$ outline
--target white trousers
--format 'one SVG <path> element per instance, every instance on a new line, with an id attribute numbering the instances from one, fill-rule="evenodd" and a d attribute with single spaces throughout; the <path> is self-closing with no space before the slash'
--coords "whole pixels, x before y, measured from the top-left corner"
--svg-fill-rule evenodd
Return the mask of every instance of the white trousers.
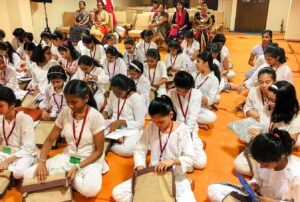
<path id="1" fill-rule="evenodd" d="M 139 140 L 141 136 L 141 131 L 139 130 L 134 131 L 135 134 L 134 135 L 126 136 L 124 138 L 124 143 L 122 144 L 114 144 L 114 146 L 110 150 L 118 155 L 126 157 L 130 157 L 134 155 L 133 154 L 135 146 Z M 132 130 L 129 131 L 132 132 Z"/>
<path id="2" fill-rule="evenodd" d="M 196 135 L 193 135 L 193 142 L 195 154 L 194 164 L 194 168 L 199 169 L 203 169 L 206 165 L 207 161 L 207 157 L 206 154 L 203 149 L 203 145 L 202 141 L 199 137 L 197 133 Z"/>
<path id="3" fill-rule="evenodd" d="M 181 175 L 177 175 L 175 176 L 176 196 L 176 201 L 179 202 L 196 202 L 194 195 L 191 189 L 190 182 L 188 179 Z M 120 202 L 131 202 L 133 197 L 132 192 L 132 179 L 130 179 L 118 185 L 113 189 L 113 193 L 112 194 L 115 201 Z"/>
<path id="4" fill-rule="evenodd" d="M 95 162 L 83 168 L 79 171 L 77 171 L 76 175 L 73 181 L 72 182 L 72 186 L 81 194 L 86 197 L 91 197 L 95 196 L 100 192 L 102 184 L 102 171 L 103 163 L 101 162 Z M 65 172 L 69 171 L 73 164 L 69 163 L 70 156 L 69 156 L 65 154 L 59 154 L 49 159 L 46 162 L 46 164 L 47 168 L 50 175 L 61 172 Z M 24 173 L 24 177 L 30 178 L 34 177 L 37 165 L 35 165 L 30 168 Z"/>
<path id="5" fill-rule="evenodd" d="M 236 74 L 231 68 L 228 73 L 227 72 L 226 77 L 227 79 L 231 79 L 235 77 Z"/>
<path id="6" fill-rule="evenodd" d="M 215 122 L 217 118 L 216 114 L 212 111 L 206 108 L 202 107 L 199 113 L 198 117 L 197 122 L 203 124 L 211 124 Z"/>
<path id="7" fill-rule="evenodd" d="M 17 179 L 22 179 L 24 174 L 24 171 L 29 168 L 35 163 L 36 159 L 35 157 L 23 157 L 18 159 L 14 162 L 8 166 L 8 170 L 12 172 L 14 178 Z M 0 162 L 2 162 L 6 160 L 7 159 L 12 156 L 2 152 L 0 152 Z"/>
<path id="8" fill-rule="evenodd" d="M 252 176 L 253 175 L 251 171 L 250 166 L 248 162 L 246 156 L 245 158 L 244 152 L 242 152 L 235 158 L 234 163 L 234 167 L 236 171 L 240 173 L 248 176 Z M 253 158 L 252 156 L 249 156 L 249 160 L 250 158 L 252 168 L 254 171 L 255 173 L 255 169 L 256 171 L 259 165 Z"/>
<path id="9" fill-rule="evenodd" d="M 247 196 L 242 192 L 237 189 L 236 189 L 232 187 L 220 184 L 210 184 L 208 188 L 208 197 L 211 202 L 222 202 L 225 197 L 229 194 L 234 191 L 238 192 L 239 194 Z"/>

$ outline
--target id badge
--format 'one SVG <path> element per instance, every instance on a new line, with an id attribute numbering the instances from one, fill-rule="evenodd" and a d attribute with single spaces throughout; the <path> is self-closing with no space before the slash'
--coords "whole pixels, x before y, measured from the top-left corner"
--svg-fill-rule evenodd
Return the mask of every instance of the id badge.
<path id="1" fill-rule="evenodd" d="M 78 164 L 82 161 L 81 160 L 79 157 L 71 156 L 69 162 L 73 164 Z"/>
<path id="2" fill-rule="evenodd" d="M 2 152 L 7 154 L 11 154 L 11 148 L 6 146 L 4 146 L 2 150 Z"/>

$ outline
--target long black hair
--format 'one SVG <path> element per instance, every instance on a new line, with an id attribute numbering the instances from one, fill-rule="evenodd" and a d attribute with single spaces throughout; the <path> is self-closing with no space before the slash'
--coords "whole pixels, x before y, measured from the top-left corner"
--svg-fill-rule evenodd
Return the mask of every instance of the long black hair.
<path id="1" fill-rule="evenodd" d="M 150 48 L 146 53 L 146 57 L 150 57 L 155 59 L 159 61 L 161 60 L 160 54 L 158 50 L 156 49 Z"/>
<path id="2" fill-rule="evenodd" d="M 72 60 L 76 60 L 80 57 L 80 53 L 76 50 L 72 44 L 72 42 L 68 41 L 67 43 L 62 45 L 58 47 L 58 51 L 61 52 L 69 50 L 72 58 Z"/>
<path id="3" fill-rule="evenodd" d="M 202 60 L 204 62 L 208 62 L 208 66 L 210 70 L 214 72 L 215 75 L 218 79 L 220 83 L 221 77 L 220 71 L 217 65 L 213 63 L 213 58 L 210 52 L 206 51 L 203 51 L 198 54 L 197 58 Z"/>
<path id="4" fill-rule="evenodd" d="M 39 44 L 34 50 L 32 55 L 31 57 L 31 61 L 38 63 L 42 63 L 45 62 L 45 58 L 46 59 L 44 55 L 47 50 L 50 50 L 50 47 L 48 46 L 44 46 L 46 45 Z"/>
<path id="5" fill-rule="evenodd" d="M 130 64 L 129 65 L 128 70 L 134 70 L 140 73 L 141 74 L 143 74 L 144 70 L 143 62 L 142 64 L 140 61 L 136 60 L 132 60 Z"/>
<path id="6" fill-rule="evenodd" d="M 0 101 L 4 101 L 4 102 L 8 103 L 9 106 L 14 105 L 16 107 L 20 106 L 21 102 L 19 99 L 18 101 L 12 89 L 4 86 L 0 85 Z"/>
<path id="7" fill-rule="evenodd" d="M 84 65 L 94 67 L 92 68 L 98 67 L 100 66 L 98 62 L 94 59 L 89 56 L 85 55 L 84 55 L 80 56 L 80 57 L 78 61 L 78 65 Z"/>
<path id="8" fill-rule="evenodd" d="M 277 82 L 269 87 L 268 90 L 276 94 L 275 107 L 272 113 L 271 117 L 271 121 L 275 123 L 277 123 L 283 121 L 283 122 L 288 124 L 298 113 L 299 109 L 299 104 L 296 96 L 296 92 L 294 86 L 290 83 L 286 81 L 282 80 Z"/>
<path id="9" fill-rule="evenodd" d="M 97 109 L 97 105 L 93 94 L 91 90 L 85 82 L 81 80 L 72 80 L 68 82 L 64 89 L 64 94 L 67 95 L 72 95 L 78 97 L 82 99 L 85 99 L 87 95 L 89 97 L 88 102 L 87 104 L 92 107 L 96 109 Z"/>
<path id="10" fill-rule="evenodd" d="M 173 118 L 171 118 L 175 121 L 177 117 L 177 113 L 172 101 L 167 95 L 163 95 L 160 97 L 158 97 L 151 101 L 149 106 L 148 111 L 150 116 L 158 115 L 163 116 L 167 116 L 171 113 L 169 112 L 173 112 Z"/>
<path id="11" fill-rule="evenodd" d="M 92 35 L 83 35 L 82 38 L 82 42 L 85 44 L 91 44 L 92 43 L 97 44 L 101 44 L 99 40 L 98 40 Z"/>
<path id="12" fill-rule="evenodd" d="M 180 71 L 176 73 L 174 80 L 175 86 L 180 88 L 187 89 L 191 89 L 195 87 L 195 82 L 193 77 L 192 76 L 192 75 L 185 71 Z"/>
<path id="13" fill-rule="evenodd" d="M 112 78 L 110 87 L 114 87 L 123 91 L 127 91 L 127 93 L 134 92 L 136 92 L 136 85 L 134 81 L 130 78 L 125 75 L 121 74 L 117 74 Z"/>
<path id="14" fill-rule="evenodd" d="M 106 54 L 109 54 L 115 57 L 117 58 L 115 59 L 119 58 L 123 58 L 123 56 L 116 48 L 112 46 L 108 46 L 106 49 Z"/>
<path id="15" fill-rule="evenodd" d="M 66 73 L 63 68 L 59 65 L 55 65 L 55 66 L 50 67 L 50 69 L 49 69 L 47 74 L 47 78 L 49 82 L 54 79 L 61 79 L 65 81 L 67 80 L 67 76 Z"/>
<path id="16" fill-rule="evenodd" d="M 13 60 L 13 54 L 15 53 L 19 55 L 13 48 L 11 44 L 7 41 L 8 42 L 0 42 L 0 50 L 7 51 L 9 62 L 11 63 L 15 62 Z"/>
<path id="17" fill-rule="evenodd" d="M 176 49 L 177 50 L 177 54 L 178 54 L 182 53 L 182 49 L 178 42 L 179 41 L 173 40 L 169 40 L 167 45 L 168 45 L 167 53 L 168 52 L 169 53 L 171 48 Z"/>
<path id="18" fill-rule="evenodd" d="M 272 131 L 272 132 L 260 134 L 261 135 L 256 136 L 252 143 L 250 145 L 250 152 L 255 160 L 261 162 L 265 163 L 278 162 L 280 159 L 282 155 L 288 156 L 291 154 L 294 143 L 294 140 L 293 140 L 288 132 L 284 130 L 280 130 L 276 128 Z"/>
<path id="19" fill-rule="evenodd" d="M 287 59 L 285 54 L 285 50 L 283 48 L 279 47 L 280 46 L 276 43 L 270 43 L 272 44 L 268 45 L 264 52 L 264 54 L 266 54 L 273 58 L 277 59 L 281 64 L 282 64 L 286 63 L 286 59 Z"/>
<path id="20" fill-rule="evenodd" d="M 269 67 L 265 67 L 261 69 L 260 69 L 258 73 L 258 79 L 262 74 L 266 74 L 270 75 L 273 81 L 276 81 L 276 72 L 273 68 Z"/>

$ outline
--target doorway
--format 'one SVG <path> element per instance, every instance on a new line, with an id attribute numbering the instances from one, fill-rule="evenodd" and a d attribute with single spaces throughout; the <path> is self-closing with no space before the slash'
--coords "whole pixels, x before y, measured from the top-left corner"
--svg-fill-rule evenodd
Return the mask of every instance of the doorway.
<path id="1" fill-rule="evenodd" d="M 235 31 L 246 32 L 262 32 L 266 27 L 267 16 L 268 14 L 269 0 L 238 0 L 237 2 L 237 6 L 235 24 Z"/>

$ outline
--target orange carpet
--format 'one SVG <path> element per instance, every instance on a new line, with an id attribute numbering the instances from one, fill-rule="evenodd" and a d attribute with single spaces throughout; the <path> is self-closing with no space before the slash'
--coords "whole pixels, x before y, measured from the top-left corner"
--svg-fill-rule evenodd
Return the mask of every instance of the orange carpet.
<path id="1" fill-rule="evenodd" d="M 244 147 L 238 140 L 236 136 L 226 127 L 229 122 L 242 118 L 243 114 L 235 114 L 233 111 L 237 105 L 246 98 L 245 95 L 239 95 L 235 92 L 229 93 L 223 93 L 219 107 L 221 108 L 217 113 L 218 119 L 211 129 L 207 131 L 200 130 L 199 136 L 207 143 L 206 151 L 208 158 L 208 162 L 206 168 L 202 170 L 197 170 L 188 176 L 195 181 L 195 186 L 194 193 L 198 202 L 207 201 L 207 188 L 210 183 L 217 182 L 226 181 L 234 183 L 239 183 L 233 172 L 233 160 Z M 123 158 L 113 154 L 110 152 L 106 159 L 110 167 L 110 171 L 103 176 L 102 191 L 94 198 L 85 198 L 76 193 L 74 195 L 74 201 L 87 202 L 113 201 L 111 194 L 113 187 L 126 180 L 132 176 L 133 162 L 132 158 Z M 252 47 L 260 42 L 260 36 L 235 33 L 226 33 L 227 40 L 226 45 L 230 51 L 232 63 L 234 64 L 234 70 L 238 73 L 233 82 L 240 83 L 244 80 L 244 74 L 250 67 L 247 63 Z M 299 98 L 300 75 L 299 71 L 300 67 L 299 63 L 300 59 L 300 43 L 292 42 L 287 42 L 283 40 L 283 36 L 274 34 L 274 41 L 284 48 L 287 54 L 289 64 L 293 71 L 294 77 L 294 82 L 297 89 Z M 21 201 L 21 195 L 18 188 L 9 191 L 3 201 L 10 202 L 17 201 Z M 61 151 L 61 148 L 51 152 L 51 156 Z M 125 48 L 120 44 L 121 50 Z M 162 56 L 164 59 L 165 52 Z"/>

